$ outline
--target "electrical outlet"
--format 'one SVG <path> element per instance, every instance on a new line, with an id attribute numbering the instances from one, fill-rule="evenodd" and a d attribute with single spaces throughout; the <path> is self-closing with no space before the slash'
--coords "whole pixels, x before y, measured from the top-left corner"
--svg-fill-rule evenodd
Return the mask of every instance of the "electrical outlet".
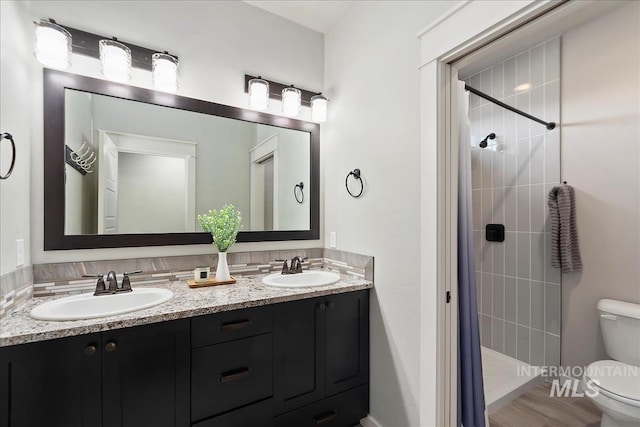
<path id="1" fill-rule="evenodd" d="M 24 245 L 24 241 L 23 239 L 20 239 L 16 240 L 16 267 L 20 267 L 20 266 L 24 265 L 25 260 Z"/>
<path id="2" fill-rule="evenodd" d="M 330 248 L 337 248 L 337 232 L 331 232 L 330 235 Z"/>

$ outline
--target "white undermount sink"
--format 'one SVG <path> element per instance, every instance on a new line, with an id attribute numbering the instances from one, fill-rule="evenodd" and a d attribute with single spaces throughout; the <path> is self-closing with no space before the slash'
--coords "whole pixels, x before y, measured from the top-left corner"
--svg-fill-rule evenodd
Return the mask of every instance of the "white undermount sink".
<path id="1" fill-rule="evenodd" d="M 270 286 L 287 288 L 310 287 L 315 287 L 329 285 L 336 283 L 341 279 L 339 274 L 332 272 L 320 270 L 306 270 L 302 273 L 285 275 L 278 273 L 267 276 L 262 279 L 263 284 Z"/>
<path id="2" fill-rule="evenodd" d="M 88 319 L 116 315 L 148 308 L 164 303 L 173 297 L 173 292 L 167 289 L 157 288 L 135 288 L 133 292 L 95 296 L 91 293 L 75 295 L 50 301 L 37 306 L 31 310 L 30 315 L 33 319 L 58 321 Z"/>

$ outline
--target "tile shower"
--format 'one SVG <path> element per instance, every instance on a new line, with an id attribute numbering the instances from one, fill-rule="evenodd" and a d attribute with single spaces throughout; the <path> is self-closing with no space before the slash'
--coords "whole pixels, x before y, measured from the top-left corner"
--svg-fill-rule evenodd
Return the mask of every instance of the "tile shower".
<path id="1" fill-rule="evenodd" d="M 550 239 L 546 199 L 549 190 L 560 181 L 560 134 L 558 129 L 549 132 L 542 126 L 471 94 L 469 112 L 471 124 L 474 247 L 481 342 L 483 346 L 535 366 L 557 366 L 560 362 L 561 277 L 559 271 L 551 267 L 549 252 Z M 536 46 L 474 75 L 465 81 L 470 85 L 506 103 L 549 121 L 560 121 L 560 38 Z M 505 225 L 505 242 L 488 242 L 485 238 L 485 226 L 492 223 Z M 493 131 L 496 135 L 486 148 L 479 148 L 478 143 Z"/>

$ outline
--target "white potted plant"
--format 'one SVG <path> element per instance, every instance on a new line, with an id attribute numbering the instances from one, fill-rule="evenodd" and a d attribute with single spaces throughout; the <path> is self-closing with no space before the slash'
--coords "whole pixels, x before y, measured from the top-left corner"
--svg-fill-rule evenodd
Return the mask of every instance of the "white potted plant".
<path id="1" fill-rule="evenodd" d="M 231 278 L 226 257 L 228 248 L 233 245 L 236 241 L 237 234 L 240 228 L 241 220 L 241 213 L 231 204 L 224 206 L 219 210 L 214 209 L 203 215 L 198 215 L 198 219 L 202 229 L 212 235 L 213 241 L 218 250 L 218 260 L 215 277 L 217 282 L 231 281 Z"/>

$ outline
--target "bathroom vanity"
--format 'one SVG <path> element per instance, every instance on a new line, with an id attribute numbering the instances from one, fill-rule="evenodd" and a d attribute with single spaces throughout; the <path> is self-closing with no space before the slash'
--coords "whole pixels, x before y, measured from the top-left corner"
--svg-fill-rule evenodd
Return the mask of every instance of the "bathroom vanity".
<path id="1" fill-rule="evenodd" d="M 171 301 L 155 308 L 121 316 L 111 322 L 107 317 L 96 321 L 41 322 L 24 318 L 27 307 L 7 321 L 28 323 L 12 337 L 4 333 L 0 353 L 0 427 L 61 426 L 67 427 L 128 426 L 226 427 L 231 426 L 352 426 L 368 414 L 369 338 L 369 281 L 348 279 L 324 288 L 290 290 L 259 288 L 248 291 L 254 280 L 241 278 L 236 288 L 189 291 L 183 283 L 172 284 L 176 297 Z"/>

